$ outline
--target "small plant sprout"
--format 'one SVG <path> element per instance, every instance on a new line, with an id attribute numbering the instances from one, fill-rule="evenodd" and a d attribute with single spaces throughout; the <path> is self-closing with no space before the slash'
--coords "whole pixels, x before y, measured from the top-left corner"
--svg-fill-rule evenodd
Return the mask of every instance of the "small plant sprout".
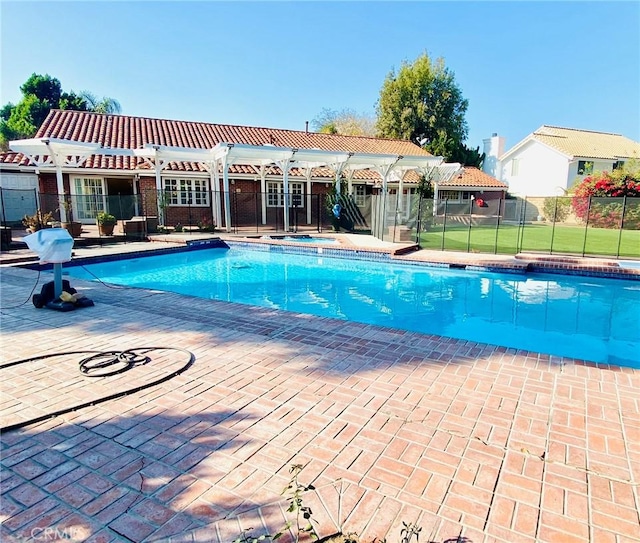
<path id="1" fill-rule="evenodd" d="M 242 534 L 231 543 L 259 543 L 266 540 L 270 540 L 274 541 L 282 537 L 287 530 L 292 530 L 295 542 L 298 543 L 302 534 L 306 534 L 317 541 L 319 537 L 313 525 L 315 521 L 312 517 L 313 513 L 310 507 L 304 505 L 303 497 L 303 493 L 315 489 L 312 484 L 304 485 L 298 481 L 298 476 L 304 467 L 300 464 L 294 464 L 290 466 L 289 471 L 291 478 L 288 484 L 283 490 L 281 495 L 286 495 L 289 505 L 286 511 L 295 515 L 293 520 L 287 520 L 284 525 L 275 535 L 265 534 L 255 536 L 250 534 L 252 528 L 243 530 Z"/>
<path id="2" fill-rule="evenodd" d="M 415 535 L 416 543 L 420 542 L 419 541 L 419 535 L 423 528 L 413 523 L 407 523 L 403 521 L 403 527 L 401 531 L 401 543 L 410 543 Z"/>
<path id="3" fill-rule="evenodd" d="M 300 464 L 292 464 L 289 470 L 292 477 L 288 485 L 283 489 L 282 495 L 288 494 L 287 500 L 290 504 L 286 511 L 295 515 L 294 521 L 289 520 L 281 530 L 273 536 L 273 540 L 280 538 L 287 529 L 294 528 L 294 541 L 298 543 L 300 539 L 300 534 L 307 534 L 313 539 L 319 540 L 319 537 L 313 524 L 315 522 L 311 508 L 305 505 L 303 501 L 303 493 L 315 489 L 312 484 L 304 485 L 299 482 L 298 476 L 304 467 Z"/>
<path id="4" fill-rule="evenodd" d="M 232 542 L 235 543 L 260 543 L 260 542 L 271 538 L 268 534 L 263 534 L 257 537 L 253 537 L 250 533 L 253 528 L 244 529 L 241 535 Z"/>

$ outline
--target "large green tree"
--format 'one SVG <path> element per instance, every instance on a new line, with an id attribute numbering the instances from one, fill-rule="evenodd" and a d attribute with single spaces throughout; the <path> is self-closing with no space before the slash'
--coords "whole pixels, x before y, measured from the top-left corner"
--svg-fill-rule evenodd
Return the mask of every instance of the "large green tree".
<path id="1" fill-rule="evenodd" d="M 465 166 L 473 166 L 481 169 L 486 154 L 480 152 L 479 146 L 474 149 L 467 147 L 464 143 L 460 143 L 453 151 L 453 152 L 446 157 L 448 162 L 459 163 Z"/>
<path id="2" fill-rule="evenodd" d="M 393 70 L 387 75 L 380 92 L 377 108 L 377 136 L 409 140 L 418 143 L 434 155 L 443 156 L 448 159 L 457 151 L 466 139 L 468 131 L 465 115 L 468 104 L 455 80 L 454 74 L 447 68 L 442 57 L 433 61 L 424 53 L 412 63 L 403 62 L 397 73 Z"/>
<path id="3" fill-rule="evenodd" d="M 365 114 L 360 114 L 351 109 L 346 108 L 340 111 L 323 108 L 319 115 L 312 120 L 312 125 L 317 132 L 331 134 L 353 135 L 358 136 L 375 136 L 376 131 L 375 126 L 376 122 L 374 118 Z"/>
<path id="4" fill-rule="evenodd" d="M 86 91 L 76 93 L 72 91 L 64 92 L 59 80 L 47 74 L 43 75 L 33 73 L 25 83 L 20 87 L 23 97 L 17 104 L 7 103 L 0 110 L 0 149 L 6 150 L 11 140 L 33 137 L 51 109 L 62 109 L 84 111 L 94 111 L 102 113 L 119 113 L 121 109 L 119 104 L 116 100 L 109 98 L 96 99 L 94 95 Z"/>

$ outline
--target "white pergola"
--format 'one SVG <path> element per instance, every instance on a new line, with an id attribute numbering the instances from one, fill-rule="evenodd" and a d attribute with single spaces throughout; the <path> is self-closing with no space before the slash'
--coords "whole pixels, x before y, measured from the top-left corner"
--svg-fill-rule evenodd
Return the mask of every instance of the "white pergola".
<path id="1" fill-rule="evenodd" d="M 403 178 L 407 171 L 412 170 L 429 177 L 440 183 L 456 174 L 460 168 L 460 164 L 444 164 L 442 157 L 415 155 L 408 156 L 292 148 L 269 145 L 251 145 L 222 142 L 209 149 L 186 148 L 148 144 L 140 149 L 105 148 L 98 144 L 51 138 L 35 138 L 10 142 L 9 148 L 26 156 L 38 168 L 55 168 L 59 195 L 64 193 L 61 168 L 80 168 L 91 155 L 114 155 L 140 158 L 155 172 L 156 190 L 163 191 L 161 174 L 172 162 L 185 162 L 202 164 L 210 176 L 211 186 L 213 190 L 212 211 L 217 224 L 223 223 L 219 178 L 222 174 L 224 206 L 224 224 L 227 231 L 231 231 L 231 216 L 229 186 L 229 169 L 233 164 L 252 165 L 260 174 L 262 192 L 266 193 L 266 167 L 275 165 L 280 168 L 283 178 L 283 194 L 285 203 L 290 201 L 289 170 L 294 167 L 304 171 L 307 183 L 307 195 L 310 200 L 312 170 L 316 168 L 327 168 L 334 171 L 336 184 L 339 191 L 342 174 L 346 174 L 350 182 L 356 170 L 373 170 L 380 176 L 382 191 L 386 195 L 389 181 L 399 183 L 399 203 L 401 203 Z M 288 232 L 290 225 L 289 206 L 284 204 L 284 229 Z M 266 203 L 263 202 L 263 221 L 266 216 Z M 311 210 L 308 204 L 307 209 L 309 223 Z"/>
<path id="2" fill-rule="evenodd" d="M 102 145 L 95 143 L 85 143 L 53 138 L 36 138 L 11 141 L 9 145 L 10 150 L 24 154 L 37 169 L 55 168 L 58 194 L 64 194 L 62 168 L 80 168 L 89 157 L 101 153 Z M 64 205 L 60 208 L 60 221 L 67 222 L 66 209 Z"/>

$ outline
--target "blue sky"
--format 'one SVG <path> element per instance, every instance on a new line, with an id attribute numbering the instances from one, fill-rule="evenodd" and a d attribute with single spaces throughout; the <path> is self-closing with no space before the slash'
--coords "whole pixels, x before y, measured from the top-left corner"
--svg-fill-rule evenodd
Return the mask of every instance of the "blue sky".
<path id="1" fill-rule="evenodd" d="M 404 60 L 412 61 L 425 51 L 433 58 L 443 57 L 469 103 L 467 118 L 469 129 L 468 145 L 476 147 L 494 131 L 506 137 L 508 149 L 542 124 L 617 132 L 640 142 L 640 3 L 634 2 L 223 2 L 1 2 L 1 104 L 20 100 L 19 86 L 33 73 L 47 73 L 59 79 L 64 90 L 84 90 L 118 99 L 127 115 L 304 130 L 305 121 L 311 121 L 325 108 L 339 110 L 346 108 L 373 115 L 384 77 Z"/>

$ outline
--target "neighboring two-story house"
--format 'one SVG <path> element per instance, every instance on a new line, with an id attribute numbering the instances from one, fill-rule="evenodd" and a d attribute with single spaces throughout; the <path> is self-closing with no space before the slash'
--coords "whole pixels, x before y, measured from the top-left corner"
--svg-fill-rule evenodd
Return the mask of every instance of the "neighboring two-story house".
<path id="1" fill-rule="evenodd" d="M 484 150 L 486 157 L 482 170 L 507 184 L 509 193 L 514 196 L 526 197 L 563 195 L 575 182 L 596 171 L 612 171 L 632 159 L 640 159 L 640 144 L 619 134 L 557 127 L 544 125 L 504 153 L 505 139 L 495 134 L 490 138 L 484 140 Z"/>

